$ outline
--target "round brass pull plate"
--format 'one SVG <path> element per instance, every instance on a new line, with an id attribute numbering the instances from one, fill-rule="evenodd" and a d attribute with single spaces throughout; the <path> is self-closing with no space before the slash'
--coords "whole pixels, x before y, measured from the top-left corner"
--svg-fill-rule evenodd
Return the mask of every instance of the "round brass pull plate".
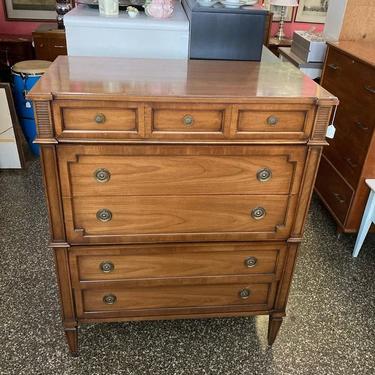
<path id="1" fill-rule="evenodd" d="M 96 216 L 99 221 L 106 222 L 110 221 L 112 218 L 112 214 L 110 210 L 106 209 L 100 209 L 99 211 L 98 209 Z"/>
<path id="2" fill-rule="evenodd" d="M 98 115 L 97 113 L 95 117 L 95 121 L 97 124 L 101 124 L 105 122 L 106 120 L 106 118 L 104 114 L 102 113 L 98 113 Z"/>
<path id="3" fill-rule="evenodd" d="M 95 171 L 94 174 L 95 179 L 99 182 L 108 182 L 110 179 L 111 174 L 108 170 L 104 168 L 100 168 Z"/>
<path id="4" fill-rule="evenodd" d="M 266 214 L 266 210 L 262 207 L 255 207 L 251 212 L 251 217 L 256 220 L 260 220 L 264 218 Z"/>
<path id="5" fill-rule="evenodd" d="M 183 118 L 183 122 L 185 126 L 192 126 L 194 122 L 193 116 L 186 114 Z"/>
<path id="6" fill-rule="evenodd" d="M 101 271 L 105 273 L 109 273 L 113 271 L 115 267 L 114 268 L 114 264 L 110 261 L 105 261 L 101 263 L 99 267 Z"/>
<path id="7" fill-rule="evenodd" d="M 245 288 L 241 290 L 240 289 L 239 295 L 241 299 L 245 299 L 249 298 L 249 297 L 251 293 L 249 289 Z"/>
<path id="8" fill-rule="evenodd" d="M 261 168 L 263 169 L 259 169 L 256 176 L 257 176 L 258 181 L 262 182 L 266 182 L 271 179 L 272 175 L 272 171 L 268 168 Z"/>
<path id="9" fill-rule="evenodd" d="M 249 257 L 245 259 L 245 263 L 246 267 L 251 268 L 255 267 L 257 263 L 257 258 L 252 256 L 250 257 Z"/>
<path id="10" fill-rule="evenodd" d="M 277 117 L 273 115 L 272 115 L 268 117 L 267 120 L 267 124 L 271 126 L 275 126 L 278 122 L 279 121 L 278 117 Z"/>
<path id="11" fill-rule="evenodd" d="M 117 298 L 116 296 L 112 294 L 108 294 L 103 297 L 103 302 L 108 305 L 112 305 L 117 302 Z"/>

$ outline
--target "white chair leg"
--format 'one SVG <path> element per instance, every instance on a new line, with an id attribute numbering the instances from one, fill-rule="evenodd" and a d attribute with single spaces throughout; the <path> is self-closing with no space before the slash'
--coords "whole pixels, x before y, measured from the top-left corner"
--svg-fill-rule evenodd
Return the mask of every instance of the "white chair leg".
<path id="1" fill-rule="evenodd" d="M 373 221 L 374 221 L 375 209 L 375 193 L 374 191 L 370 191 L 370 193 L 366 206 L 358 234 L 355 245 L 352 255 L 353 257 L 357 257 L 359 253 L 366 236 Z"/>

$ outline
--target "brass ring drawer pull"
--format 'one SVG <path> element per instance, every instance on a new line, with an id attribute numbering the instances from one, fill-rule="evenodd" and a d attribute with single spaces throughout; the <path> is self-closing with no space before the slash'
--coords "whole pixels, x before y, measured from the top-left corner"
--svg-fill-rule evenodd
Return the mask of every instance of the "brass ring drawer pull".
<path id="1" fill-rule="evenodd" d="M 249 297 L 251 293 L 249 289 L 245 288 L 241 290 L 240 289 L 239 295 L 241 299 L 245 299 L 249 298 Z"/>
<path id="2" fill-rule="evenodd" d="M 266 214 L 266 210 L 262 207 L 255 207 L 251 212 L 251 217 L 255 220 L 260 220 L 264 218 Z"/>
<path id="3" fill-rule="evenodd" d="M 272 175 L 272 171 L 268 168 L 261 168 L 263 169 L 258 170 L 256 175 L 259 182 L 265 182 L 271 179 Z"/>
<path id="4" fill-rule="evenodd" d="M 342 204 L 346 201 L 345 200 L 340 194 L 333 192 L 333 194 L 335 198 L 338 203 Z"/>
<path id="5" fill-rule="evenodd" d="M 106 222 L 110 221 L 112 218 L 112 214 L 110 210 L 106 209 L 100 209 L 99 211 L 98 209 L 96 216 L 99 221 Z"/>
<path id="6" fill-rule="evenodd" d="M 245 263 L 246 267 L 251 268 L 255 267 L 257 263 L 257 258 L 252 256 L 250 257 L 249 257 L 245 259 Z"/>
<path id="7" fill-rule="evenodd" d="M 110 261 L 105 261 L 101 263 L 99 267 L 101 271 L 105 273 L 109 273 L 113 271 L 115 267 L 113 263 Z"/>
<path id="8" fill-rule="evenodd" d="M 103 297 L 103 302 L 108 305 L 112 305 L 117 302 L 117 298 L 116 296 L 112 294 L 108 294 Z"/>
<path id="9" fill-rule="evenodd" d="M 355 123 L 357 127 L 358 128 L 362 130 L 367 131 L 369 128 L 365 125 L 360 122 L 361 121 L 356 121 Z"/>
<path id="10" fill-rule="evenodd" d="M 192 116 L 188 114 L 183 117 L 183 122 L 185 126 L 192 126 L 194 121 L 193 116 Z"/>
<path id="11" fill-rule="evenodd" d="M 106 120 L 106 118 L 104 114 L 103 113 L 100 113 L 96 114 L 95 118 L 95 122 L 98 124 L 103 124 Z"/>
<path id="12" fill-rule="evenodd" d="M 267 120 L 267 124 L 271 126 L 275 126 L 279 121 L 278 117 L 277 117 L 273 115 L 272 115 L 268 117 Z"/>
<path id="13" fill-rule="evenodd" d="M 347 162 L 350 167 L 354 169 L 358 167 L 358 164 L 354 162 L 351 158 L 345 158 L 346 163 Z"/>
<path id="14" fill-rule="evenodd" d="M 327 65 L 329 66 L 327 67 L 329 67 L 334 70 L 338 70 L 339 68 L 340 67 L 336 64 L 332 63 Z"/>
<path id="15" fill-rule="evenodd" d="M 99 182 L 108 182 L 110 179 L 111 174 L 110 173 L 107 169 L 103 168 L 99 168 L 101 169 L 97 169 L 94 173 L 95 179 Z"/>

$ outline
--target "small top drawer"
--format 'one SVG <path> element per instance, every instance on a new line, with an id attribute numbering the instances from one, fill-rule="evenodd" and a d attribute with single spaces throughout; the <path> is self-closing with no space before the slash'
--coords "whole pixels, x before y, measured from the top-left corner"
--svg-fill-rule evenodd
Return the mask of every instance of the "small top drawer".
<path id="1" fill-rule="evenodd" d="M 120 102 L 109 102 L 108 104 L 96 101 L 90 102 L 62 101 L 58 101 L 54 103 L 53 109 L 55 118 L 55 124 L 56 134 L 58 138 L 101 138 L 110 139 L 133 138 L 140 138 L 143 134 L 143 106 L 136 103 Z"/>
<path id="2" fill-rule="evenodd" d="M 229 128 L 229 118 L 230 120 L 229 106 L 218 104 L 192 104 L 164 103 L 152 103 L 146 106 L 146 137 L 157 138 L 187 139 L 198 138 L 202 139 L 207 138 L 224 138 Z"/>
<path id="3" fill-rule="evenodd" d="M 264 104 L 246 104 L 244 105 L 234 105 L 231 132 L 231 138 L 250 139 L 262 139 L 283 140 L 287 139 L 304 140 L 308 138 L 310 134 L 313 122 L 313 117 L 309 110 L 308 106 L 301 105 L 292 107 L 287 105 L 277 104 L 270 105 Z"/>

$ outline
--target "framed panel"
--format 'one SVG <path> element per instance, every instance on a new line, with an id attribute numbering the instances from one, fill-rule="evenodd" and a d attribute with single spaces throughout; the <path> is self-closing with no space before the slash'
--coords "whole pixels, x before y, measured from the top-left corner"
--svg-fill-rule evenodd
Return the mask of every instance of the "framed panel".
<path id="1" fill-rule="evenodd" d="M 296 13 L 295 22 L 318 23 L 325 24 L 326 16 L 328 8 L 329 0 L 299 0 L 299 5 Z"/>
<path id="2" fill-rule="evenodd" d="M 3 0 L 7 20 L 15 20 L 19 19 L 28 20 L 44 20 L 55 21 L 57 16 L 56 11 L 56 0 Z"/>

